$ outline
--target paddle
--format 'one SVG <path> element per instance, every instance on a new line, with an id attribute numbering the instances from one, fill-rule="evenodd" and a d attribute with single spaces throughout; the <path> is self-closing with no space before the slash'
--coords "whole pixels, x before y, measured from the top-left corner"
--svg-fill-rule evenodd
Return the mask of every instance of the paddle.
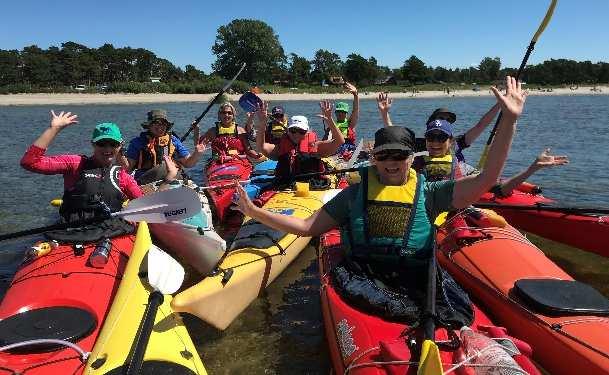
<path id="1" fill-rule="evenodd" d="M 594 208 L 572 207 L 550 206 L 540 204 L 532 205 L 510 205 L 498 203 L 475 203 L 474 206 L 481 208 L 495 208 L 519 210 L 542 211 L 559 212 L 567 214 L 596 214 L 600 215 L 609 214 L 609 208 Z"/>
<path id="2" fill-rule="evenodd" d="M 132 200 L 123 210 L 99 217 L 68 223 L 60 223 L 38 228 L 30 229 L 17 232 L 0 235 L 0 241 L 29 235 L 42 233 L 53 230 L 66 229 L 72 227 L 76 227 L 101 222 L 109 218 L 116 217 L 122 218 L 129 221 L 146 221 L 152 223 L 162 223 L 170 221 L 179 221 L 193 216 L 201 210 L 201 204 L 198 195 L 194 190 L 184 187 L 174 189 L 166 190 Z"/>
<path id="3" fill-rule="evenodd" d="M 208 105 L 199 117 L 197 117 L 191 125 L 189 129 L 179 140 L 183 143 L 190 133 L 194 128 L 203 118 L 211 108 L 224 93 L 225 91 L 229 89 L 236 79 L 244 69 L 247 63 L 243 63 L 240 69 L 235 75 L 217 94 Z"/>
<path id="4" fill-rule="evenodd" d="M 253 92 L 249 91 L 242 95 L 239 100 L 239 104 L 242 109 L 246 112 L 256 112 L 259 107 L 262 107 L 263 101 Z"/>
<path id="5" fill-rule="evenodd" d="M 163 302 L 164 296 L 175 293 L 181 286 L 183 282 L 185 273 L 184 268 L 174 259 L 166 253 L 154 245 L 152 245 L 147 254 L 147 274 L 148 282 L 154 290 L 149 296 L 148 300 L 148 304 L 144 313 L 142 325 L 140 330 L 134 342 L 135 346 L 132 356 L 127 368 L 126 375 L 132 375 L 139 374 L 153 327 L 155 318 L 159 307 Z"/>
<path id="6" fill-rule="evenodd" d="M 424 335 L 425 339 L 421 348 L 421 354 L 419 362 L 419 366 L 417 372 L 418 375 L 435 375 L 443 373 L 442 365 L 438 348 L 435 342 L 435 327 L 436 305 L 436 279 L 437 275 L 436 252 L 435 247 L 431 253 L 428 271 L 428 280 L 426 302 L 423 325 Z"/>
<path id="7" fill-rule="evenodd" d="M 544 31 L 552 16 L 557 2 L 557 0 L 552 0 L 550 5 L 539 27 L 530 42 L 520 66 L 515 76 L 516 81 L 518 81 L 522 73 L 539 37 Z M 494 138 L 497 128 L 502 116 L 501 111 L 498 116 L 495 124 L 490 134 L 480 158 L 478 165 L 478 169 L 482 170 L 485 164 L 489 148 Z"/>
<path id="8" fill-rule="evenodd" d="M 357 146 L 348 162 L 346 166 L 348 169 L 353 167 L 358 158 L 361 151 L 363 147 L 363 139 L 360 139 L 360 141 Z"/>

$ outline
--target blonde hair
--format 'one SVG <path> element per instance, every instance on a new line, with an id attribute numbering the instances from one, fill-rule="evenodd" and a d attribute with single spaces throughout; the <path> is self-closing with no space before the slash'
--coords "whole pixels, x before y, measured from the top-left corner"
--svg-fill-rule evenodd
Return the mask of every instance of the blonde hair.
<path id="1" fill-rule="evenodd" d="M 233 117 L 236 118 L 237 114 L 236 109 L 230 102 L 227 102 L 220 104 L 218 110 L 218 119 L 220 119 L 220 112 L 225 108 L 230 108 L 233 114 Z"/>

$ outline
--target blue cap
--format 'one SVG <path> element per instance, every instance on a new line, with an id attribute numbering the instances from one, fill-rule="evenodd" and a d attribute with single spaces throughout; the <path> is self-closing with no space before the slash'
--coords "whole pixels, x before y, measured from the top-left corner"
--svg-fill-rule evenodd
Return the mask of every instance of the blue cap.
<path id="1" fill-rule="evenodd" d="M 445 120 L 441 120 L 437 119 L 432 121 L 427 124 L 427 129 L 425 133 L 426 134 L 430 133 L 430 132 L 435 130 L 440 131 L 446 134 L 451 137 L 452 137 L 452 127 L 451 123 Z"/>

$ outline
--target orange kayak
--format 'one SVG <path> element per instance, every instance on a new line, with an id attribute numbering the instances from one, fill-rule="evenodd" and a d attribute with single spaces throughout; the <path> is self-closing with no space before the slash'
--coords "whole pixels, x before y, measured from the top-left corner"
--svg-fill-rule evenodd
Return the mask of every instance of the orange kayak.
<path id="1" fill-rule="evenodd" d="M 449 219 L 437 232 L 438 262 L 481 304 L 485 306 L 496 322 L 502 324 L 516 336 L 521 337 L 533 346 L 534 359 L 552 374 L 569 374 L 584 373 L 592 375 L 609 373 L 609 300 L 587 285 L 576 281 L 545 256 L 543 252 L 531 243 L 513 227 L 506 225 L 501 228 L 492 226 L 486 215 L 474 210 L 468 210 Z"/>

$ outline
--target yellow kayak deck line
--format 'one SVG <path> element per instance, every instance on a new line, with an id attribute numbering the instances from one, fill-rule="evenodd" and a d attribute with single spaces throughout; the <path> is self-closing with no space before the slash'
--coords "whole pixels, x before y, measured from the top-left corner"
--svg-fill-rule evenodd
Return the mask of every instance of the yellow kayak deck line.
<path id="1" fill-rule="evenodd" d="M 218 329 L 223 330 L 292 262 L 309 243 L 311 237 L 302 237 L 288 233 L 276 231 L 246 216 L 230 250 L 219 265 L 220 273 L 206 277 L 197 284 L 175 296 L 172 303 L 174 310 L 192 314 Z M 306 218 L 310 216 L 322 206 L 326 191 L 312 191 L 307 194 L 298 194 L 294 191 L 283 191 L 275 194 L 262 208 L 299 218 Z"/>
<path id="2" fill-rule="evenodd" d="M 96 343 L 86 365 L 85 374 L 123 373 L 126 368 L 125 363 L 134 349 L 133 344 L 141 323 L 152 289 L 147 282 L 147 254 L 152 243 L 147 224 L 142 221 L 139 225 L 133 251 L 116 295 Z M 166 295 L 156 315 L 153 330 L 145 354 L 141 373 L 157 373 L 206 374 L 206 370 L 186 329 L 181 318 L 171 307 L 172 296 Z"/>

